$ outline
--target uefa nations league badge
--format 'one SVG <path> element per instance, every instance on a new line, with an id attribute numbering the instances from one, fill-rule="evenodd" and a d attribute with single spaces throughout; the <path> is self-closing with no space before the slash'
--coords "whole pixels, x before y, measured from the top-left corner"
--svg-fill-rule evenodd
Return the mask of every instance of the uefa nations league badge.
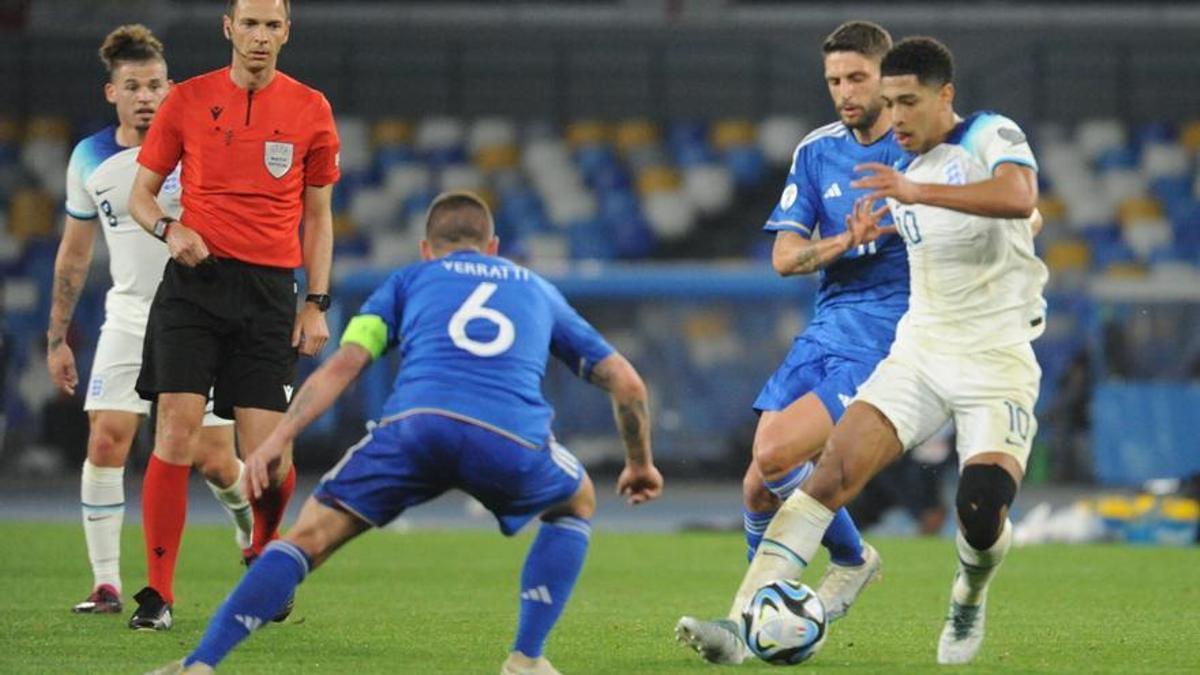
<path id="1" fill-rule="evenodd" d="M 267 141 L 264 146 L 264 163 L 269 173 L 275 178 L 280 178 L 288 172 L 292 165 L 293 159 L 293 144 L 289 143 L 273 142 Z"/>

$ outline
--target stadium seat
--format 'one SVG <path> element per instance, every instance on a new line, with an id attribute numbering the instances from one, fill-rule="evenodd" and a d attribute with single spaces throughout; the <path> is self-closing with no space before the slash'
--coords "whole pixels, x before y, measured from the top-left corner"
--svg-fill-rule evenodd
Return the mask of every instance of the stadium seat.
<path id="1" fill-rule="evenodd" d="M 723 152 L 735 147 L 750 145 L 756 141 L 756 127 L 751 121 L 741 119 L 721 120 L 712 126 L 710 143 L 719 151 Z"/>
<path id="2" fill-rule="evenodd" d="M 595 120 L 580 120 L 568 124 L 565 136 L 567 143 L 572 147 L 578 147 L 588 145 L 607 144 L 611 139 L 611 129 L 609 125 L 601 121 Z"/>
<path id="3" fill-rule="evenodd" d="M 774 167 L 784 167 L 790 165 L 794 149 L 806 133 L 807 127 L 801 119 L 793 116 L 778 115 L 767 118 L 760 123 L 757 136 L 759 147 L 768 163 Z"/>
<path id="4" fill-rule="evenodd" d="M 412 145 L 414 134 L 413 125 L 406 120 L 389 118 L 377 120 L 372 127 L 371 134 L 372 145 L 377 149 L 396 145 Z"/>
<path id="5" fill-rule="evenodd" d="M 1151 180 L 1164 177 L 1171 177 L 1187 175 L 1188 169 L 1188 155 L 1183 146 L 1172 142 L 1156 142 L 1145 145 L 1142 150 L 1141 161 L 1141 169 L 1144 176 Z"/>
<path id="6" fill-rule="evenodd" d="M 683 190 L 701 216 L 712 216 L 718 214 L 728 208 L 733 202 L 735 190 L 733 176 L 727 168 L 719 164 L 705 164 L 686 168 L 683 172 Z"/>
<path id="7" fill-rule="evenodd" d="M 478 168 L 465 164 L 449 165 L 442 170 L 438 179 L 438 187 L 440 191 L 461 190 L 467 190 L 475 192 L 482 192 L 486 185 L 484 176 Z"/>
<path id="8" fill-rule="evenodd" d="M 369 168 L 372 164 L 372 154 L 371 129 L 364 119 L 353 116 L 343 116 L 339 115 L 336 122 L 339 139 L 341 145 L 339 159 L 340 169 L 352 171 Z"/>
<path id="9" fill-rule="evenodd" d="M 1163 216 L 1162 204 L 1155 198 L 1147 196 L 1135 196 L 1124 200 L 1117 206 L 1118 222 L 1123 225 L 1138 221 L 1149 219 L 1157 219 Z"/>
<path id="10" fill-rule="evenodd" d="M 615 132 L 615 143 L 618 150 L 622 155 L 627 155 L 632 151 L 640 148 L 657 144 L 659 139 L 659 131 L 657 125 L 645 119 L 635 119 L 625 121 L 617 125 Z"/>
<path id="11" fill-rule="evenodd" d="M 26 240 L 37 237 L 51 237 L 55 231 L 54 217 L 57 210 L 56 201 L 45 191 L 33 188 L 26 188 L 16 191 L 11 198 L 7 218 L 10 233 L 19 240 Z"/>
<path id="12" fill-rule="evenodd" d="M 1075 240 L 1066 240 L 1050 244 L 1047 248 L 1044 257 L 1046 263 L 1051 272 L 1056 274 L 1078 270 L 1086 271 L 1091 261 L 1091 252 L 1086 242 Z"/>
<path id="13" fill-rule="evenodd" d="M 1200 151 L 1200 120 L 1193 120 L 1183 127 L 1179 136 L 1179 142 L 1184 148 L 1186 152 L 1193 155 Z"/>
<path id="14" fill-rule="evenodd" d="M 1105 151 L 1126 146 L 1127 138 L 1125 127 L 1116 119 L 1092 119 L 1081 122 L 1076 129 L 1075 140 L 1083 154 L 1089 161 L 1093 161 L 1102 155 Z"/>
<path id="15" fill-rule="evenodd" d="M 490 149 L 502 147 L 512 147 L 516 145 L 518 138 L 516 125 L 509 119 L 500 117 L 486 117 L 475 120 L 471 125 L 467 138 L 467 149 L 470 154 L 478 158 L 481 153 Z"/>
<path id="16" fill-rule="evenodd" d="M 688 235 L 695 225 L 695 210 L 683 190 L 666 188 L 648 192 L 644 199 L 644 212 L 652 230 L 660 241 L 676 241 Z"/>
<path id="17" fill-rule="evenodd" d="M 681 186 L 681 180 L 679 172 L 672 168 L 664 166 L 653 166 L 645 169 L 639 173 L 636 179 L 637 190 L 640 195 L 645 196 L 668 191 L 675 191 Z"/>
<path id="18" fill-rule="evenodd" d="M 426 117 L 420 121 L 417 127 L 414 143 L 417 150 L 424 153 L 431 153 L 453 149 L 464 149 L 465 131 L 462 122 L 457 118 L 446 116 Z"/>
<path id="19" fill-rule="evenodd" d="M 1171 246 L 1173 242 L 1173 233 L 1169 222 L 1164 218 L 1142 218 L 1122 224 L 1122 238 L 1125 242 L 1134 252 L 1141 261 L 1149 260 L 1152 253 L 1158 249 Z"/>

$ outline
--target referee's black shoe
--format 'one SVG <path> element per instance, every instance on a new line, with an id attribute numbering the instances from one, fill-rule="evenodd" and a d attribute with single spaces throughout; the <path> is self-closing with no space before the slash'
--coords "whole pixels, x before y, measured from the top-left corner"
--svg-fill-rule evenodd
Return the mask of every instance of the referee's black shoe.
<path id="1" fill-rule="evenodd" d="M 276 615 L 272 618 L 272 622 L 279 623 L 285 622 L 294 609 L 295 598 L 294 593 L 288 597 L 286 602 Z M 252 566 L 259 556 L 250 549 L 243 550 L 243 563 L 247 570 Z"/>
<path id="2" fill-rule="evenodd" d="M 173 623 L 172 608 L 158 592 L 150 587 L 146 587 L 135 594 L 134 599 L 139 604 L 128 624 L 131 629 L 146 631 L 165 631 L 171 629 Z"/>

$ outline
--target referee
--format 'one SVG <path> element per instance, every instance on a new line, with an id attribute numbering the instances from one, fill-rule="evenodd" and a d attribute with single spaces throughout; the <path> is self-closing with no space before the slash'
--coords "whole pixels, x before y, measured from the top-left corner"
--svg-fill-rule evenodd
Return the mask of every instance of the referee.
<path id="1" fill-rule="evenodd" d="M 188 478 L 194 445 L 210 390 L 216 415 L 236 420 L 239 446 L 248 453 L 261 444 L 285 412 L 292 392 L 297 354 L 317 355 L 329 338 L 326 320 L 332 246 L 331 191 L 338 178 L 339 143 L 330 105 L 323 95 L 276 70 L 277 58 L 290 33 L 289 0 L 231 0 L 223 17 L 223 30 L 232 47 L 232 65 L 177 84 L 163 103 L 138 156 L 139 167 L 129 200 L 132 215 L 144 229 L 165 242 L 171 255 L 150 311 L 137 390 L 143 398 L 158 401 L 155 447 L 143 481 L 143 514 L 149 577 L 148 586 L 135 596 L 139 606 L 128 623 L 133 629 L 166 630 L 172 625 L 173 575 L 184 524 Z M 246 551 L 247 564 L 274 538 L 296 480 L 289 449 L 272 477 L 272 487 L 252 502 L 255 522 L 252 548 Z M 164 213 L 155 198 L 168 175 L 182 163 L 182 216 L 178 221 Z M 308 294 L 297 312 L 297 289 L 292 270 L 304 264 Z"/>

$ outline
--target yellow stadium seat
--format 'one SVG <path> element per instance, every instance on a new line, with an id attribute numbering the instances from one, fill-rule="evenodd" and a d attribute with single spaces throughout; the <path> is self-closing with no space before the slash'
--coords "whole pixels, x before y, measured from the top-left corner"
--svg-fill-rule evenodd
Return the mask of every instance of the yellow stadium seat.
<path id="1" fill-rule="evenodd" d="M 339 238 L 349 236 L 353 236 L 357 230 L 357 225 L 349 214 L 342 212 L 334 215 L 333 222 L 333 233 L 335 238 Z"/>
<path id="2" fill-rule="evenodd" d="M 635 149 L 654 144 L 658 141 L 659 133 L 657 126 L 648 120 L 642 119 L 633 119 L 620 123 L 617 127 L 615 133 L 615 141 L 620 152 L 627 153 Z"/>
<path id="3" fill-rule="evenodd" d="M 41 140 L 66 141 L 70 138 L 70 124 L 65 118 L 53 117 L 35 117 L 29 120 L 25 130 L 27 140 Z"/>
<path id="4" fill-rule="evenodd" d="M 583 120 L 569 123 L 566 130 L 566 140 L 573 147 L 604 143 L 608 142 L 611 136 L 611 129 L 607 123 L 596 120 Z"/>
<path id="5" fill-rule="evenodd" d="M 1111 264 L 1105 269 L 1104 274 L 1106 277 L 1116 279 L 1137 279 L 1144 278 L 1147 273 L 1145 267 L 1139 263 L 1125 262 Z"/>
<path id="6" fill-rule="evenodd" d="M 49 236 L 55 232 L 54 221 L 56 205 L 49 195 L 39 189 L 20 189 L 12 195 L 9 208 L 8 228 L 11 234 L 18 239 Z"/>
<path id="7" fill-rule="evenodd" d="M 18 141 L 20 134 L 20 125 L 16 120 L 7 118 L 0 118 L 0 143 L 9 143 Z"/>
<path id="8" fill-rule="evenodd" d="M 1086 269 L 1090 263 L 1090 250 L 1085 243 L 1078 241 L 1061 241 L 1050 245 L 1046 250 L 1045 261 L 1050 270 L 1056 272 L 1062 272 L 1074 270 Z"/>
<path id="9" fill-rule="evenodd" d="M 398 119 L 384 119 L 375 123 L 372 132 L 372 142 L 375 147 L 408 144 L 412 142 L 414 131 L 412 126 L 409 122 Z"/>
<path id="10" fill-rule="evenodd" d="M 1200 151 L 1200 120 L 1195 120 L 1185 125 L 1180 136 L 1180 142 L 1190 154 Z"/>
<path id="11" fill-rule="evenodd" d="M 517 165 L 519 158 L 519 153 L 517 147 L 510 145 L 500 145 L 481 148 L 475 155 L 475 164 L 482 172 L 489 173 L 497 170 L 511 168 Z"/>
<path id="12" fill-rule="evenodd" d="M 1065 202 L 1057 197 L 1049 196 L 1044 196 L 1039 199 L 1038 208 L 1042 215 L 1045 223 L 1060 222 L 1066 219 L 1067 213 L 1067 208 Z"/>
<path id="13" fill-rule="evenodd" d="M 669 167 L 653 166 L 645 169 L 638 174 L 636 183 L 639 194 L 645 195 L 678 189 L 681 184 L 681 178 L 678 171 Z"/>
<path id="14" fill-rule="evenodd" d="M 755 143 L 756 133 L 756 126 L 751 121 L 736 119 L 734 120 L 725 120 L 715 123 L 711 133 L 711 141 L 717 149 L 723 151 L 733 147 L 749 145 Z"/>
<path id="15" fill-rule="evenodd" d="M 1159 201 L 1151 197 L 1134 197 L 1122 201 L 1118 207 L 1118 221 L 1123 226 L 1138 221 L 1161 218 L 1163 214 L 1163 207 Z"/>

